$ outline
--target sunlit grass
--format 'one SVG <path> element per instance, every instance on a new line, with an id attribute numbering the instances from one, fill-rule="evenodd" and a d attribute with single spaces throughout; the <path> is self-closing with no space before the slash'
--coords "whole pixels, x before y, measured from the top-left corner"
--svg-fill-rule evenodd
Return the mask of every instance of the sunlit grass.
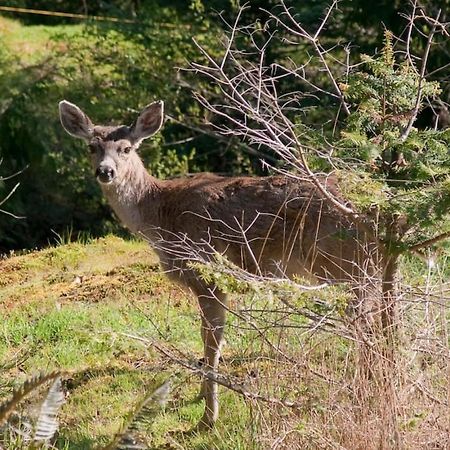
<path id="1" fill-rule="evenodd" d="M 225 393 L 221 404 L 225 412 L 213 437 L 209 435 L 186 434 L 199 420 L 203 412 L 202 402 L 194 401 L 200 388 L 199 378 L 185 373 L 149 346 L 130 336 L 137 336 L 175 346 L 195 358 L 201 357 L 200 321 L 195 300 L 167 280 L 159 271 L 156 258 L 145 243 L 111 237 L 92 241 L 88 244 L 73 243 L 7 259 L 0 263 L 3 282 L 0 297 L 0 314 L 3 318 L 0 328 L 0 368 L 1 372 L 0 398 L 4 398 L 27 378 L 40 371 L 66 370 L 73 374 L 66 377 L 66 386 L 69 396 L 61 414 L 61 427 L 58 448 L 87 449 L 96 444 L 108 442 L 120 427 L 125 416 L 137 400 L 170 376 L 175 374 L 174 389 L 166 409 L 156 419 L 148 433 L 153 445 L 163 447 L 174 440 L 191 448 L 229 448 L 230 442 L 235 442 L 234 448 L 251 448 L 245 443 L 248 415 L 243 400 L 231 393 Z"/>
<path id="2" fill-rule="evenodd" d="M 52 38 L 57 35 L 63 33 L 68 37 L 82 31 L 83 25 L 79 24 L 61 25 L 50 26 L 44 25 L 22 25 L 20 21 L 4 16 L 0 16 L 0 39 L 3 45 L 7 47 L 9 51 L 16 55 L 23 64 L 35 64 L 47 57 L 51 55 L 57 45 L 62 45 L 55 42 Z"/>
<path id="3" fill-rule="evenodd" d="M 153 342 L 195 363 L 201 356 L 200 317 L 196 300 L 161 274 L 155 255 L 144 242 L 110 236 L 100 239 L 90 239 L 83 243 L 68 243 L 0 261 L 0 397 L 4 399 L 27 378 L 41 371 L 65 370 L 64 388 L 68 395 L 60 415 L 61 423 L 57 449 L 89 449 L 110 441 L 135 403 L 170 377 L 173 387 L 166 406 L 144 432 L 151 448 L 221 449 L 259 449 L 275 438 L 269 430 L 285 425 L 292 430 L 291 439 L 321 438 L 314 426 L 327 422 L 330 412 L 340 408 L 353 408 L 354 393 L 345 389 L 355 380 L 352 375 L 357 359 L 356 344 L 337 335 L 322 333 L 304 338 L 305 318 L 289 318 L 289 325 L 299 328 L 282 328 L 286 323 L 278 316 L 258 311 L 253 320 L 261 322 L 259 331 L 231 314 L 227 318 L 226 342 L 220 371 L 245 382 L 245 389 L 267 397 L 297 401 L 302 407 L 294 412 L 269 404 L 260 404 L 220 387 L 221 414 L 216 429 L 208 433 L 192 432 L 203 413 L 203 402 L 195 401 L 201 385 L 199 377 L 184 369 L 156 349 Z M 231 296 L 230 308 L 242 314 L 246 307 L 273 309 L 269 300 Z M 427 271 L 416 261 L 406 261 L 405 278 L 420 281 Z M 420 426 L 425 419 L 411 419 L 405 414 L 409 432 Z M 275 319 L 280 322 L 265 328 L 264 321 Z M 283 352 L 294 358 L 294 364 L 284 360 Z M 11 450 L 20 449 L 22 444 L 10 442 Z M 428 375 L 438 377 L 430 363 Z M 268 341 L 277 346 L 279 352 L 266 345 Z M 340 429 L 328 432 L 337 438 Z"/>

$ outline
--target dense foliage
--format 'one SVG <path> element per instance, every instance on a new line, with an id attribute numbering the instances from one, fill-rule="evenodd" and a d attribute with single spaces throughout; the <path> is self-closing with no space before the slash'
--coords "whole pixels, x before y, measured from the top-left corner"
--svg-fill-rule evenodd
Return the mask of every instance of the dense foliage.
<path id="1" fill-rule="evenodd" d="M 108 123 L 115 120 L 130 124 L 141 107 L 158 98 L 165 99 L 167 112 L 172 118 L 165 127 L 163 135 L 142 149 L 143 155 L 151 164 L 152 170 L 158 176 L 176 175 L 182 172 L 208 167 L 208 161 L 224 150 L 208 136 L 194 131 L 179 123 L 200 122 L 201 111 L 191 98 L 188 88 L 180 86 L 176 66 L 184 66 L 193 50 L 191 32 L 201 40 L 206 38 L 208 30 L 203 24 L 191 25 L 167 11 L 159 10 L 160 14 L 135 28 L 88 25 L 75 34 L 60 33 L 52 37 L 54 50 L 47 61 L 37 64 L 23 64 L 16 56 L 3 52 L 1 82 L 6 88 L 2 91 L 0 129 L 1 136 L 2 174 L 6 175 L 23 170 L 19 176 L 5 182 L 0 191 L 1 198 L 15 182 L 20 181 L 21 187 L 8 203 L 8 211 L 27 218 L 20 220 L 15 219 L 13 228 L 9 216 L 0 216 L 0 245 L 2 249 L 33 246 L 43 243 L 52 236 L 51 229 L 61 234 L 66 229 L 87 230 L 93 234 L 101 234 L 113 227 L 109 211 L 102 203 L 87 160 L 87 153 L 82 143 L 73 141 L 62 132 L 57 114 L 57 104 L 63 97 L 82 106 L 97 123 Z M 234 158 L 225 158 L 221 170 L 229 171 Z M 199 146 L 204 154 L 188 167 Z M 160 25 L 168 14 L 172 22 L 166 26 Z M 217 154 L 211 156 L 204 150 L 216 147 Z"/>
<path id="2" fill-rule="evenodd" d="M 416 107 L 421 110 L 427 98 L 437 98 L 441 92 L 439 83 L 422 80 L 418 71 L 409 61 L 396 62 L 391 33 L 386 32 L 386 42 L 379 58 L 363 55 L 364 68 L 349 77 L 348 85 L 343 86 L 345 98 L 354 106 L 337 145 L 337 161 L 343 168 L 370 178 L 370 196 L 360 197 L 361 185 L 353 185 L 354 193 L 348 192 L 354 202 L 365 209 L 375 209 L 378 216 L 391 223 L 398 221 L 398 243 L 407 248 L 419 243 L 437 233 L 445 231 L 450 225 L 446 219 L 450 210 L 450 159 L 449 155 L 450 139 L 450 129 L 418 129 L 410 125 Z"/>
<path id="3" fill-rule="evenodd" d="M 88 21 L 74 28 L 72 19 L 34 15 L 15 16 L 29 24 L 48 24 L 51 36 L 50 50 L 41 57 L 23 55 L 7 45 L 0 47 L 0 175 L 6 176 L 24 170 L 17 177 L 0 183 L 0 200 L 20 181 L 21 186 L 2 208 L 26 219 L 14 219 L 7 215 L 0 215 L 0 251 L 44 245 L 57 234 L 85 232 L 98 236 L 117 227 L 109 210 L 102 201 L 90 171 L 83 145 L 64 135 L 57 118 L 57 102 L 63 98 L 78 104 L 98 123 L 116 121 L 131 122 L 139 109 L 154 99 L 164 98 L 169 118 L 161 135 L 143 148 L 142 154 L 150 170 L 156 175 L 164 177 L 202 170 L 210 170 L 223 173 L 262 173 L 260 158 L 262 149 L 250 148 L 235 140 L 217 136 L 204 124 L 214 119 L 191 98 L 193 89 L 211 97 L 217 96 L 217 87 L 200 81 L 191 73 L 180 73 L 178 67 L 186 67 L 190 60 L 202 61 L 192 37 L 213 54 L 220 51 L 219 38 L 228 21 L 233 21 L 239 3 L 232 0 L 219 0 L 183 2 L 143 2 L 127 0 L 104 2 L 46 2 L 11 0 L 4 4 L 12 6 L 111 16 L 132 19 L 134 23 Z M 401 33 L 405 20 L 398 14 L 405 2 L 383 2 L 383 7 L 357 2 L 343 1 L 327 32 L 328 39 L 356 42 L 362 51 L 371 55 L 382 42 L 381 21 L 395 33 Z M 374 160 L 380 145 L 372 143 L 365 123 L 353 123 L 353 130 L 342 142 L 343 146 L 354 145 L 354 152 L 366 152 Z M 292 59 L 298 64 L 308 58 L 308 52 L 300 46 L 288 51 L 279 39 L 267 49 L 267 62 Z M 314 27 L 329 2 L 319 0 L 314 2 L 290 1 L 305 24 Z M 244 21 L 264 23 L 270 10 L 276 10 L 278 2 L 274 0 L 254 1 L 245 13 Z M 329 104 L 320 102 L 305 120 L 318 125 L 329 119 Z M 430 72 L 442 66 L 449 50 L 438 44 L 430 56 Z M 415 174 L 427 178 L 419 160 L 403 154 L 409 165 L 413 158 Z M 427 145 L 418 131 L 410 137 L 411 147 Z M 359 101 L 372 95 L 356 91 L 348 91 L 349 100 Z M 430 7 L 430 14 L 445 4 L 434 2 Z M 436 78 L 445 79 L 448 68 L 435 74 Z M 448 84 L 441 84 L 444 99 L 448 97 Z M 441 151 L 433 144 L 438 167 Z M 417 39 L 415 45 L 420 49 L 425 43 Z M 324 75 L 318 72 L 310 75 L 319 79 Z M 434 143 L 442 140 L 437 130 Z M 384 138 L 393 139 L 387 129 Z M 424 125 L 430 123 L 424 114 Z M 367 115 L 373 113 L 368 104 Z M 0 39 L 6 41 L 6 33 Z"/>

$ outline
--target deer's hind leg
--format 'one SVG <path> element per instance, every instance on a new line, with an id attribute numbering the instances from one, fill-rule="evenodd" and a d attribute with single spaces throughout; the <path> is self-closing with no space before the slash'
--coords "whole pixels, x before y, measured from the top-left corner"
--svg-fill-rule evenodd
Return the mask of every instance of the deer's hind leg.
<path id="1" fill-rule="evenodd" d="M 202 291 L 197 293 L 202 316 L 202 327 L 201 332 L 204 345 L 204 370 L 216 372 L 219 364 L 220 351 L 223 340 L 226 310 L 225 308 L 227 299 L 225 294 L 221 293 L 216 289 L 212 289 L 205 287 Z M 218 397 L 218 386 L 216 382 L 209 378 L 205 377 L 202 383 L 202 389 L 201 394 L 205 400 L 205 412 L 199 424 L 200 428 L 211 428 L 217 419 L 219 410 Z"/>

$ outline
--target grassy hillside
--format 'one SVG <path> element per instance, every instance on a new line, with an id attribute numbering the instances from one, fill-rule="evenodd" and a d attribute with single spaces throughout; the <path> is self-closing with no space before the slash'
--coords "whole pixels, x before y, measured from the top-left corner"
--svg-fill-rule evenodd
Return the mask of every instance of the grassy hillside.
<path id="1" fill-rule="evenodd" d="M 396 384 L 387 384 L 376 378 L 367 378 L 362 374 L 361 343 L 340 335 L 308 330 L 308 321 L 294 316 L 264 293 L 262 297 L 232 298 L 231 307 L 237 315 L 229 314 L 221 371 L 249 392 L 261 395 L 261 402 L 220 387 L 221 415 L 217 428 L 210 433 L 200 434 L 192 431 L 203 411 L 202 402 L 195 401 L 200 385 L 199 378 L 156 349 L 161 347 L 177 357 L 195 364 L 201 356 L 200 323 L 196 301 L 160 273 L 155 256 L 145 243 L 110 236 L 84 243 L 71 243 L 5 259 L 0 264 L 0 399 L 6 399 L 15 388 L 36 373 L 60 368 L 68 371 L 63 383 L 67 398 L 60 415 L 60 432 L 55 446 L 59 449 L 90 449 L 109 442 L 137 401 L 172 375 L 173 388 L 167 405 L 143 431 L 149 448 L 162 449 L 289 449 L 380 448 L 376 442 L 383 442 L 383 433 L 395 419 L 405 449 L 442 449 L 448 437 L 448 357 L 445 350 L 448 343 L 447 311 L 443 304 L 448 286 L 438 279 L 443 275 L 420 274 L 418 262 L 408 262 L 409 285 L 404 294 L 402 341 L 398 355 Z M 20 406 L 22 421 L 36 413 L 35 403 L 42 397 L 36 395 Z M 11 450 L 23 448 L 23 442 L 8 440 L 6 447 Z M 295 407 L 284 407 L 283 400 L 294 401 Z M 396 411 L 394 420 L 389 412 Z"/>
<path id="2" fill-rule="evenodd" d="M 3 319 L 0 334 L 0 398 L 5 399 L 12 390 L 33 374 L 54 369 L 67 369 L 74 374 L 65 378 L 65 386 L 68 397 L 62 411 L 58 448 L 89 449 L 95 444 L 108 442 L 118 429 L 123 419 L 146 389 L 150 390 L 175 373 L 174 387 L 168 406 L 148 431 L 149 440 L 155 448 L 170 448 L 172 440 L 194 449 L 199 446 L 209 448 L 210 441 L 219 439 L 216 448 L 250 448 L 243 443 L 248 419 L 240 399 L 224 391 L 224 409 L 232 410 L 234 415 L 224 414 L 216 432 L 209 436 L 182 434 L 194 426 L 202 414 L 202 404 L 194 401 L 199 389 L 199 380 L 182 371 L 159 353 L 127 335 L 134 335 L 154 339 L 169 348 L 173 346 L 195 358 L 201 358 L 200 324 L 196 303 L 191 297 L 169 282 L 159 272 L 155 257 L 146 244 L 134 241 L 125 241 L 111 236 L 85 244 L 70 244 L 10 258 L 0 262 L 0 315 Z"/>

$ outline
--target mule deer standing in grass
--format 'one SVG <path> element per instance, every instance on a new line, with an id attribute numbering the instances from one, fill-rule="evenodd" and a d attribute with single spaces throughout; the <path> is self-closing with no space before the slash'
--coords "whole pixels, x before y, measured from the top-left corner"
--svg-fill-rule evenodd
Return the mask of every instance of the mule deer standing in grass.
<path id="1" fill-rule="evenodd" d="M 152 103 L 142 111 L 133 126 L 95 126 L 84 112 L 75 105 L 63 100 L 59 106 L 62 125 L 68 133 L 87 142 L 90 150 L 93 169 L 103 192 L 118 217 L 132 232 L 143 234 L 153 246 L 160 259 L 161 264 L 170 277 L 192 290 L 197 295 L 202 315 L 202 337 L 204 344 L 204 358 L 206 369 L 217 370 L 225 320 L 226 295 L 215 286 L 207 284 L 189 264 L 189 258 L 171 250 L 172 243 L 175 248 L 182 239 L 187 239 L 208 254 L 213 250 L 224 255 L 233 263 L 251 272 L 266 274 L 281 273 L 289 277 L 296 275 L 312 275 L 320 279 L 339 281 L 351 281 L 358 275 L 361 246 L 358 242 L 358 228 L 324 201 L 324 197 L 311 183 L 291 180 L 281 176 L 263 177 L 223 177 L 210 174 L 199 174 L 191 178 L 168 180 L 159 180 L 149 175 L 136 151 L 143 140 L 153 135 L 161 128 L 163 121 L 163 101 Z M 200 425 L 212 426 L 218 415 L 217 384 L 209 379 L 204 379 L 202 391 L 205 398 L 205 411 Z M 330 191 L 336 194 L 335 181 L 331 178 L 324 181 Z M 243 232 L 238 236 L 237 228 Z"/>

